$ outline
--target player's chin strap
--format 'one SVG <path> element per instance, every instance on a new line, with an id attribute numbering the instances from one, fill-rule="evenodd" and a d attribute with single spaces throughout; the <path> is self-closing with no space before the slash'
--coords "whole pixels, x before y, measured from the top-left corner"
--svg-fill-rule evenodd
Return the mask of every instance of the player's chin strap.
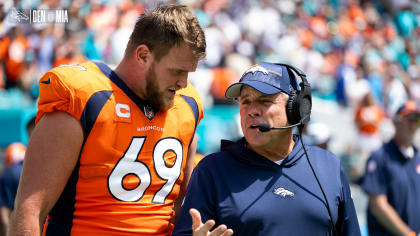
<path id="1" fill-rule="evenodd" d="M 304 126 L 304 124 L 302 124 L 298 126 L 298 133 L 303 149 L 307 160 L 314 176 L 320 188 L 323 195 L 325 201 L 332 226 L 333 232 L 332 232 L 334 236 L 338 236 L 336 228 L 334 222 L 331 212 L 330 206 L 328 200 L 321 184 L 316 174 L 308 156 L 306 149 L 303 142 L 302 133 Z"/>

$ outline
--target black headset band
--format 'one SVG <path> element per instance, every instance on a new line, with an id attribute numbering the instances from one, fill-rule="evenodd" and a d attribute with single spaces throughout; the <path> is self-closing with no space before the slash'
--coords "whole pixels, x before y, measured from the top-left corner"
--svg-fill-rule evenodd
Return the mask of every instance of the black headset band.
<path id="1" fill-rule="evenodd" d="M 276 65 L 285 66 L 285 67 L 290 69 L 292 70 L 303 79 L 304 77 L 306 80 L 306 74 L 301 70 L 293 66 L 287 64 L 281 63 L 275 63 Z"/>
<path id="2" fill-rule="evenodd" d="M 276 65 L 285 66 L 287 68 L 292 70 L 293 71 L 301 78 L 301 83 L 300 83 L 297 81 L 296 76 L 294 76 L 296 83 L 300 85 L 300 89 L 303 90 L 305 89 L 305 86 L 310 88 L 310 85 L 306 78 L 306 74 L 301 70 L 295 67 L 288 64 L 280 63 L 275 63 Z M 300 84 L 303 83 L 303 86 Z"/>

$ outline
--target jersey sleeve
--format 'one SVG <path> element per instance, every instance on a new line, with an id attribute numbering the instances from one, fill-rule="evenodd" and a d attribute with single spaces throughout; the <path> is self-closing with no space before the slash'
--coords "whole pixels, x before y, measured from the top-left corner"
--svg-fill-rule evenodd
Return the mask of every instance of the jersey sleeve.
<path id="1" fill-rule="evenodd" d="M 77 100 L 75 88 L 74 90 L 71 85 L 67 84 L 66 85 L 65 76 L 56 73 L 52 71 L 48 71 L 39 81 L 39 92 L 38 111 L 36 119 L 36 123 L 40 120 L 45 113 L 57 111 L 62 111 L 67 113 L 78 119 L 80 118 L 83 108 L 79 98 Z"/>
<path id="2" fill-rule="evenodd" d="M 343 168 L 341 165 L 340 170 L 340 177 L 342 188 L 341 199 L 338 208 L 338 216 L 336 226 L 336 228 L 338 235 L 361 235 L 361 233 L 355 208 L 353 200 L 351 195 L 350 187 Z"/>
<path id="3" fill-rule="evenodd" d="M 204 116 L 203 105 L 201 97 L 197 90 L 194 88 L 192 84 L 188 82 L 188 83 L 187 87 L 178 91 L 178 94 L 185 96 L 190 97 L 196 101 L 198 108 L 198 116 L 197 125 Z"/>
<path id="4" fill-rule="evenodd" d="M 365 192 L 369 194 L 386 194 L 387 190 L 387 183 L 384 168 L 384 163 L 380 157 L 382 153 L 376 152 L 374 152 L 368 160 L 366 165 L 365 172 L 362 183 L 362 187 Z"/>

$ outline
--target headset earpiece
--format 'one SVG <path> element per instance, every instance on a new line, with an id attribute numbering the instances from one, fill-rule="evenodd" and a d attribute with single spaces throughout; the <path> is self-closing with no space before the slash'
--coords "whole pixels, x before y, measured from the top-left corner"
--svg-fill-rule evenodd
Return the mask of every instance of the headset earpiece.
<path id="1" fill-rule="evenodd" d="M 299 115 L 295 112 L 293 112 L 297 109 L 295 108 L 298 94 L 300 92 L 296 91 L 292 91 L 292 92 L 289 96 L 289 98 L 286 105 L 286 113 L 288 121 L 291 124 L 297 124 L 300 120 L 300 119 Z"/>
<path id="2" fill-rule="evenodd" d="M 311 88 L 305 77 L 300 77 L 302 78 L 302 82 L 300 84 L 301 90 L 298 95 L 297 102 L 299 105 L 298 110 L 296 110 L 300 116 L 300 117 L 299 121 L 303 124 L 309 123 L 312 105 L 311 90 Z"/>
<path id="3" fill-rule="evenodd" d="M 289 78 L 292 79 L 292 78 L 296 80 L 296 76 L 294 76 L 293 71 L 303 80 L 299 84 L 301 90 L 294 91 L 290 94 L 286 106 L 286 113 L 288 120 L 290 124 L 295 124 L 299 123 L 305 124 L 309 122 L 310 118 L 311 110 L 312 106 L 311 89 L 310 85 L 306 79 L 306 75 L 300 70 L 292 66 L 285 64 L 277 64 L 280 65 L 286 66 L 287 70 L 289 74 Z"/>

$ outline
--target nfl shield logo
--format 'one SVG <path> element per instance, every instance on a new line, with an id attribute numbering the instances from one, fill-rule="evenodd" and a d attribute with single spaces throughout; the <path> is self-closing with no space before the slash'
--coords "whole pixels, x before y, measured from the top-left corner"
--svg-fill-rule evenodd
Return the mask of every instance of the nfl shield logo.
<path id="1" fill-rule="evenodd" d="M 419 175 L 420 173 L 420 164 L 418 164 L 416 168 L 416 171 Z"/>
<path id="2" fill-rule="evenodd" d="M 152 107 L 148 105 L 145 105 L 144 108 L 144 113 L 145 115 L 149 120 L 153 118 L 155 114 L 154 115 L 154 111 Z"/>

